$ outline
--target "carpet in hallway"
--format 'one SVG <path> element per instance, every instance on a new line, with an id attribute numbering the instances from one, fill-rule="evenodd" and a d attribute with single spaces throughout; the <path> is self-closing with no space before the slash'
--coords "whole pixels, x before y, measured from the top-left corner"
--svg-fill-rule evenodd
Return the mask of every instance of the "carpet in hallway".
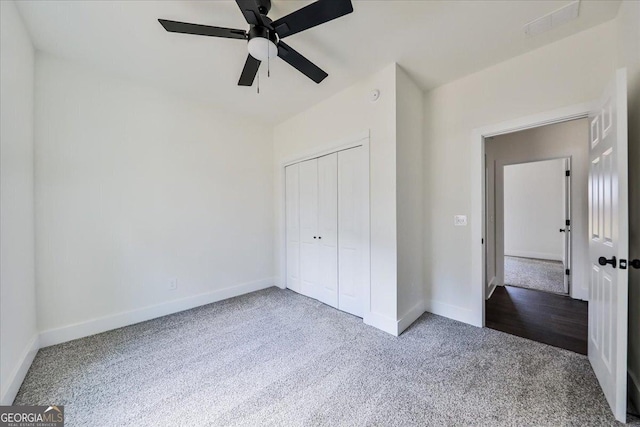
<path id="1" fill-rule="evenodd" d="M 563 263 L 558 261 L 544 260 L 528 258 L 505 256 L 504 275 L 504 283 L 508 285 L 549 292 L 564 294 L 564 270 Z"/>

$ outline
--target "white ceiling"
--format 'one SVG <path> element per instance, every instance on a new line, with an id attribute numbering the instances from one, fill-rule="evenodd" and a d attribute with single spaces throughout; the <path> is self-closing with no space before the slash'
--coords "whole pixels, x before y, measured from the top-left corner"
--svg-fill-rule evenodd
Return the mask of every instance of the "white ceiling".
<path id="1" fill-rule="evenodd" d="M 286 42 L 330 74 L 319 86 L 279 59 L 271 62 L 271 78 L 266 79 L 266 66 L 261 67 L 261 85 L 259 96 L 254 88 L 238 87 L 237 82 L 247 54 L 245 41 L 168 33 L 157 23 L 157 18 L 243 29 L 249 28 L 234 1 L 50 1 L 19 1 L 18 5 L 37 49 L 86 64 L 211 105 L 232 113 L 241 113 L 269 123 L 279 122 L 331 95 L 391 63 L 396 61 L 425 89 L 429 89 L 614 18 L 620 4 L 619 0 L 581 1 L 579 19 L 544 34 L 529 38 L 524 36 L 523 25 L 566 4 L 570 1 L 390 1 L 354 1 L 354 13 L 287 38 Z M 272 0 L 273 5 L 269 17 L 275 20 L 305 5 L 310 1 Z"/>

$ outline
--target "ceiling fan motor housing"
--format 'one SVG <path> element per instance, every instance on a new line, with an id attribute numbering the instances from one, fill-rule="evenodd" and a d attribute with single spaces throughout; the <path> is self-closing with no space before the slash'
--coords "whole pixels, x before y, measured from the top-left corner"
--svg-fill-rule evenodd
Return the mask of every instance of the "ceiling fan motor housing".
<path id="1" fill-rule="evenodd" d="M 254 38 L 259 37 L 270 40 L 274 43 L 277 43 L 277 34 L 273 31 L 269 31 L 266 27 L 258 26 L 252 26 L 248 32 L 248 40 L 250 41 Z"/>
<path id="2" fill-rule="evenodd" d="M 256 0 L 256 2 L 258 6 L 258 11 L 263 15 L 267 15 L 271 8 L 271 0 Z"/>

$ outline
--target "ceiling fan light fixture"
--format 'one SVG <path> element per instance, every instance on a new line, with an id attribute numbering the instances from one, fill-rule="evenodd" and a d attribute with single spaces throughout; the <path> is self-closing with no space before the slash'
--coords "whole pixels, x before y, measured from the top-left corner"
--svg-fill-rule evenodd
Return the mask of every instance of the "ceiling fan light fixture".
<path id="1" fill-rule="evenodd" d="M 266 61 L 270 58 L 276 58 L 278 51 L 276 44 L 272 41 L 266 38 L 260 37 L 255 37 L 250 39 L 248 43 L 248 51 L 251 56 L 258 60 L 262 61 Z"/>

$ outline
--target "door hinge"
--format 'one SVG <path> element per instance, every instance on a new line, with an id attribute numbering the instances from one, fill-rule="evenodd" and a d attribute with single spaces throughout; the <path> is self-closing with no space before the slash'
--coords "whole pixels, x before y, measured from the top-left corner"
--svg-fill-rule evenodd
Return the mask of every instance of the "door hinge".
<path id="1" fill-rule="evenodd" d="M 572 176 L 571 175 L 571 171 L 570 170 L 566 170 L 565 172 L 565 176 L 568 177 Z"/>
<path id="2" fill-rule="evenodd" d="M 569 276 L 570 274 L 570 269 L 566 269 L 565 271 L 565 275 Z"/>
<path id="3" fill-rule="evenodd" d="M 567 219 L 565 222 L 566 226 L 570 226 L 571 224 L 571 220 Z"/>

